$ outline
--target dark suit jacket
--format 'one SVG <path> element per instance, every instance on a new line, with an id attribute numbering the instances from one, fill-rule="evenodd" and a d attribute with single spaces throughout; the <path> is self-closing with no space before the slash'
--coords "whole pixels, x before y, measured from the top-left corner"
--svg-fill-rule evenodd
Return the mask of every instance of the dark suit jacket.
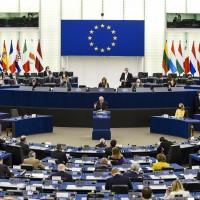
<path id="1" fill-rule="evenodd" d="M 63 74 L 65 74 L 65 77 L 69 76 L 70 75 L 66 70 L 65 72 L 61 71 L 59 74 L 60 77 L 61 75 L 62 79 L 64 77 Z"/>
<path id="2" fill-rule="evenodd" d="M 60 179 L 66 182 L 73 182 L 73 180 L 72 175 L 67 173 L 63 171 L 59 171 L 59 172 L 52 174 L 51 177 L 52 179 L 52 176 L 59 176 L 62 178 Z"/>
<path id="3" fill-rule="evenodd" d="M 126 83 L 122 82 L 121 85 L 122 86 L 131 87 L 132 75 L 131 73 L 128 73 L 126 80 L 125 79 L 125 73 L 124 72 L 121 74 L 120 81 L 124 80 L 126 81 Z"/>
<path id="4" fill-rule="evenodd" d="M 106 144 L 100 143 L 95 146 L 96 147 L 105 148 L 106 146 Z"/>
<path id="5" fill-rule="evenodd" d="M 107 110 L 108 106 L 108 104 L 105 100 L 102 104 L 102 106 L 101 106 L 99 101 L 96 102 L 97 106 L 96 104 L 96 110 L 95 108 L 96 111 L 102 109 L 103 110 Z"/>
<path id="6" fill-rule="evenodd" d="M 124 172 L 123 175 L 124 176 L 126 176 L 130 178 L 130 177 L 135 178 L 137 178 L 141 175 L 133 171 L 126 171 L 128 172 Z"/>
<path id="7" fill-rule="evenodd" d="M 101 81 L 98 86 L 99 87 L 101 87 L 106 88 L 104 87 L 109 88 L 109 86 L 108 82 L 106 87 Z"/>
<path id="8" fill-rule="evenodd" d="M 112 185 L 127 185 L 129 190 L 132 190 L 133 188 L 132 184 L 129 178 L 129 177 L 124 176 L 117 174 L 116 175 L 112 177 L 107 179 L 106 182 L 105 189 L 108 190 L 112 190 Z"/>
<path id="9" fill-rule="evenodd" d="M 51 158 L 57 159 L 58 160 L 58 164 L 63 163 L 67 163 L 68 160 L 65 153 L 59 150 L 54 150 L 56 151 L 51 152 Z"/>
<path id="10" fill-rule="evenodd" d="M 35 85 L 32 84 L 32 82 L 28 85 L 31 86 L 32 86 L 34 90 L 37 86 L 41 86 L 40 85 L 37 81 Z"/>
<path id="11" fill-rule="evenodd" d="M 112 154 L 112 148 L 114 148 L 110 146 L 110 147 L 105 148 L 105 157 L 111 156 Z"/>
<path id="12" fill-rule="evenodd" d="M 30 152 L 29 146 L 23 142 L 20 142 L 16 144 L 22 147 L 22 150 L 25 157 L 27 157 L 29 152 Z"/>
<path id="13" fill-rule="evenodd" d="M 0 178 L 3 179 L 8 177 L 9 179 L 12 175 L 13 177 L 13 173 L 11 173 L 9 169 L 6 165 L 0 164 Z"/>
<path id="14" fill-rule="evenodd" d="M 51 73 L 51 71 L 49 71 L 48 75 L 47 72 L 48 71 L 44 71 L 44 77 L 49 76 L 49 73 Z"/>
<path id="15" fill-rule="evenodd" d="M 161 142 L 159 147 L 157 148 L 157 152 L 160 153 L 162 152 L 163 149 L 163 152 L 166 156 L 168 153 L 169 149 L 172 144 L 172 142 L 167 140 Z"/>

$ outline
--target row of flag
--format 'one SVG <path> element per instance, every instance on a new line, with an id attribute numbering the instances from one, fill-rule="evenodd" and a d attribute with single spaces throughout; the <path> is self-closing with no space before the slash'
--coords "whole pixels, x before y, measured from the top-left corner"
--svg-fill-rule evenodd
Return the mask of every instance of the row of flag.
<path id="1" fill-rule="evenodd" d="M 25 73 L 27 73 L 32 70 L 35 69 L 39 72 L 43 71 L 42 60 L 42 54 L 41 50 L 40 41 L 38 41 L 37 51 L 36 56 L 34 55 L 33 50 L 33 40 L 31 40 L 30 51 L 28 51 L 27 45 L 25 40 L 23 48 L 22 57 L 21 54 L 19 40 L 17 42 L 16 49 L 13 49 L 13 46 L 12 41 L 11 39 L 10 48 L 9 55 L 8 55 L 6 47 L 5 41 L 4 39 L 2 55 L 0 63 L 0 70 L 1 72 L 4 68 L 7 72 L 8 71 L 10 70 L 11 74 L 17 71 L 19 74 L 22 70 L 23 69 Z"/>
<path id="2" fill-rule="evenodd" d="M 172 41 L 170 56 L 168 52 L 168 47 L 167 40 L 164 47 L 163 57 L 162 66 L 165 72 L 166 73 L 170 71 L 170 69 L 172 73 L 176 73 L 177 71 L 179 74 L 186 73 L 184 74 L 191 73 L 193 76 L 198 70 L 199 76 L 200 74 L 200 42 L 197 53 L 196 55 L 195 44 L 194 40 L 193 42 L 191 52 L 189 57 L 187 47 L 187 40 L 184 47 L 184 51 L 182 51 L 181 42 L 180 40 L 179 43 L 177 51 L 175 51 L 174 45 L 174 41 Z"/>

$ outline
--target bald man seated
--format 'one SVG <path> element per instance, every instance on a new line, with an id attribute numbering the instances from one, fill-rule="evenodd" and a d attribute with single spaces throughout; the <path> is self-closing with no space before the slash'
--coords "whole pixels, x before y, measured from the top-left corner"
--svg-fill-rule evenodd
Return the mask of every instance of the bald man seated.
<path id="1" fill-rule="evenodd" d="M 73 182 L 73 180 L 72 175 L 66 172 L 66 169 L 64 164 L 59 164 L 58 167 L 58 172 L 51 175 L 51 178 L 55 176 L 60 176 L 61 177 L 61 181 L 62 180 L 65 182 Z"/>
<path id="2" fill-rule="evenodd" d="M 94 104 L 94 110 L 97 111 L 101 111 L 109 109 L 108 108 L 108 104 L 105 100 L 104 102 L 104 97 L 102 96 L 100 96 L 99 99 L 100 100 L 95 103 Z"/>
<path id="3" fill-rule="evenodd" d="M 112 176 L 112 177 L 107 179 L 106 182 L 105 189 L 108 190 L 112 190 L 112 186 L 115 185 L 127 185 L 129 190 L 132 190 L 133 188 L 132 184 L 129 178 L 130 177 L 124 176 L 123 177 L 120 173 L 120 170 L 117 168 L 113 168 L 111 172 Z"/>

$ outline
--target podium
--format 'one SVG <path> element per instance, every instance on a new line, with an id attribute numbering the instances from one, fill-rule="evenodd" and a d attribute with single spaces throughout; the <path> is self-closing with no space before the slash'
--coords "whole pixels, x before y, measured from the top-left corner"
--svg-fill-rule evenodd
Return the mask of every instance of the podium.
<path id="1" fill-rule="evenodd" d="M 107 139 L 105 140 L 109 140 L 111 139 L 110 122 L 111 112 L 109 111 L 93 111 L 93 127 L 92 136 L 92 140 L 98 140 L 102 138 Z"/>

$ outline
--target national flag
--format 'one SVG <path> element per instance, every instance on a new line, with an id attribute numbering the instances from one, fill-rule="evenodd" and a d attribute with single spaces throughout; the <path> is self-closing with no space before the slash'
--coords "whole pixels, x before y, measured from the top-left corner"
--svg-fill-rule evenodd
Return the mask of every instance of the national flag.
<path id="1" fill-rule="evenodd" d="M 177 54 L 176 63 L 177 69 L 179 74 L 182 74 L 184 71 L 183 66 L 183 62 L 184 62 L 182 50 L 181 45 L 181 41 L 179 41 L 179 43 L 178 50 L 176 56 Z"/>
<path id="2" fill-rule="evenodd" d="M 169 70 L 169 59 L 168 50 L 167 39 L 164 47 L 163 57 L 162 66 L 166 74 Z"/>
<path id="3" fill-rule="evenodd" d="M 11 41 L 10 48 L 9 56 L 9 60 L 10 66 L 9 68 L 12 74 L 13 73 L 16 71 L 15 62 L 15 53 L 14 55 L 12 40 Z"/>
<path id="4" fill-rule="evenodd" d="M 0 58 L 0 72 L 4 71 L 3 70 L 2 65 L 2 60 Z M 0 57 L 1 57 L 1 56 L 0 55 Z"/>
<path id="5" fill-rule="evenodd" d="M 25 73 L 28 73 L 30 70 L 30 66 L 28 52 L 26 42 L 26 41 L 25 39 L 23 51 L 22 60 L 23 70 L 24 68 Z"/>
<path id="6" fill-rule="evenodd" d="M 174 41 L 172 41 L 171 51 L 170 56 L 170 61 L 169 65 L 170 69 L 172 72 L 173 73 L 175 73 L 177 71 L 176 64 L 176 59 L 174 45 Z"/>
<path id="7" fill-rule="evenodd" d="M 19 74 L 21 71 L 21 55 L 20 51 L 19 40 L 18 40 L 16 48 L 16 54 L 15 65 L 18 72 Z"/>
<path id="8" fill-rule="evenodd" d="M 197 65 L 199 74 L 200 76 L 200 42 L 199 44 L 197 56 Z"/>
<path id="9" fill-rule="evenodd" d="M 194 40 L 193 43 L 191 51 L 190 67 L 190 69 L 191 74 L 195 75 L 193 74 L 196 73 L 197 65 L 197 63 L 196 54 Z"/>
<path id="10" fill-rule="evenodd" d="M 30 69 L 32 72 L 35 68 L 35 59 L 36 61 L 35 56 L 33 52 L 33 40 L 31 40 L 31 42 L 29 56 Z"/>
<path id="11" fill-rule="evenodd" d="M 184 64 L 183 62 L 184 70 L 185 75 L 186 74 L 190 72 L 190 63 L 188 54 L 187 45 L 187 41 L 186 41 L 184 49 Z"/>
<path id="12" fill-rule="evenodd" d="M 77 56 L 144 56 L 144 20 L 61 20 L 61 56 L 70 56 L 68 55 Z"/>
<path id="13" fill-rule="evenodd" d="M 42 60 L 42 54 L 41 50 L 40 41 L 38 41 L 38 44 L 36 56 L 36 65 L 35 66 L 38 72 L 39 72 L 43 71 Z"/>
<path id="14" fill-rule="evenodd" d="M 5 68 L 7 72 L 9 69 L 9 65 L 7 52 L 6 48 L 5 39 L 4 42 L 3 46 L 2 59 L 2 67 L 4 70 Z"/>

